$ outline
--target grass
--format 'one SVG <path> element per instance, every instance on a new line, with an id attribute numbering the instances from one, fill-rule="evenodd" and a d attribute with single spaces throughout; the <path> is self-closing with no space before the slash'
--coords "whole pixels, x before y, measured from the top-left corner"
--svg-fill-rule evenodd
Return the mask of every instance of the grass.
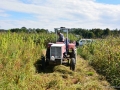
<path id="1" fill-rule="evenodd" d="M 89 65 L 87 61 L 84 61 L 79 55 L 78 59 L 75 72 L 71 71 L 68 66 L 60 65 L 55 66 L 52 68 L 50 68 L 50 66 L 46 68 L 45 72 L 41 74 L 41 73 L 36 74 L 36 76 L 40 76 L 42 77 L 44 82 L 42 82 L 43 86 L 42 85 L 43 90 L 45 89 L 46 90 L 46 89 L 51 90 L 115 90 L 111 88 L 109 89 L 105 87 L 110 87 L 110 85 L 105 79 L 105 78 L 97 74 L 95 70 L 90 66 Z M 52 70 L 50 69 L 54 69 L 50 72 L 48 72 L 48 70 Z"/>
<path id="2" fill-rule="evenodd" d="M 33 34 L 17 33 L 13 33 L 7 32 L 9 33 L 0 33 L 0 58 L 0 90 L 88 90 L 92 89 L 97 90 L 106 90 L 106 86 L 109 86 L 109 83 L 103 78 L 96 73 L 88 63 L 79 57 L 77 58 L 79 58 L 77 62 L 76 71 L 74 72 L 69 69 L 69 67 L 61 65 L 55 66 L 56 67 L 50 66 L 52 67 L 47 67 L 45 72 L 41 71 L 40 59 L 42 54 L 45 54 L 45 50 L 42 48 L 45 48 L 46 44 L 53 41 L 54 43 L 54 34 L 47 34 L 43 33 L 39 34 Z M 36 68 L 35 65 L 36 63 L 38 63 Z M 76 38 L 70 38 L 74 40 Z"/>
<path id="3" fill-rule="evenodd" d="M 117 38 L 112 37 L 108 37 L 108 38 L 102 40 L 102 39 L 95 42 L 95 43 L 88 45 L 82 47 L 78 50 L 80 55 L 85 59 L 88 60 L 89 64 L 92 65 L 95 70 L 100 74 L 105 76 L 107 80 L 111 83 L 112 86 L 116 86 L 116 87 L 120 85 L 120 75 L 119 71 L 120 65 L 120 37 L 115 37 Z"/>

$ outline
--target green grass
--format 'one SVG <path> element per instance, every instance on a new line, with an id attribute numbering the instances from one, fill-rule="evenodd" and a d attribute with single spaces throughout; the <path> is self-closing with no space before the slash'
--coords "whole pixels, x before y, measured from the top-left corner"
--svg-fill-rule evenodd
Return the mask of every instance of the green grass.
<path id="1" fill-rule="evenodd" d="M 69 67 L 61 65 L 60 65 L 53 67 L 47 67 L 45 72 L 40 71 L 39 73 L 37 72 L 36 71 L 36 67 L 33 65 L 37 62 L 40 61 L 41 56 L 45 51 L 43 50 L 48 42 L 53 42 L 55 41 L 54 34 L 47 34 L 43 33 L 39 34 L 33 34 L 17 33 L 13 33 L 7 32 L 9 33 L 0 33 L 0 90 L 47 90 L 45 89 L 52 90 L 94 90 L 92 89 L 99 90 L 106 90 L 105 87 L 110 85 L 109 84 L 104 78 L 101 78 L 87 63 L 87 62 L 78 57 L 79 58 L 77 62 L 76 71 L 74 72 L 69 69 Z M 73 40 L 76 38 L 75 37 L 71 35 L 71 39 Z M 39 69 L 41 69 L 40 66 L 41 65 L 37 65 Z"/>
<path id="2" fill-rule="evenodd" d="M 88 60 L 89 64 L 92 65 L 97 72 L 105 76 L 107 80 L 111 83 L 112 86 L 119 86 L 120 84 L 120 70 L 119 72 L 120 64 L 120 37 L 115 37 L 117 38 L 111 37 L 107 37 L 109 38 L 98 40 L 96 40 L 96 42 L 92 44 L 84 46 L 79 48 L 79 50 L 78 50 L 80 55 L 85 59 Z"/>

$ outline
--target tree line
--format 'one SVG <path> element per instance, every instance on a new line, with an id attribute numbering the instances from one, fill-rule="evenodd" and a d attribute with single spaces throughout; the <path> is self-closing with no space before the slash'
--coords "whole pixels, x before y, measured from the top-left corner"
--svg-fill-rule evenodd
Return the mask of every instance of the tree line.
<path id="1" fill-rule="evenodd" d="M 110 35 L 116 36 L 120 36 L 120 30 L 117 29 L 113 30 L 108 29 L 110 28 L 102 29 L 98 28 L 90 29 L 74 28 L 73 28 L 69 30 L 69 34 L 70 33 L 81 36 L 83 38 L 103 38 Z M 32 30 L 32 28 L 28 28 L 28 30 L 26 27 L 22 27 L 20 28 L 15 28 L 8 30 L 0 30 L 0 32 L 6 32 L 7 31 L 14 32 L 18 33 L 18 32 L 33 33 L 44 33 L 42 32 L 47 33 L 52 33 L 54 32 L 47 30 L 49 29 L 42 29 L 36 28 L 38 29 L 33 28 Z"/>
<path id="2" fill-rule="evenodd" d="M 36 28 L 38 29 L 33 28 L 32 30 L 32 28 L 28 28 L 28 29 L 25 27 L 21 27 L 23 28 L 15 28 L 8 30 L 11 32 L 20 32 L 33 33 L 43 33 L 43 32 L 47 33 L 50 32 L 46 29 L 42 29 Z"/>
<path id="3" fill-rule="evenodd" d="M 114 29 L 116 30 L 110 30 L 109 28 L 103 29 L 96 28 L 94 29 L 88 29 L 76 28 L 78 29 L 74 28 L 71 30 L 70 31 L 70 32 L 81 36 L 84 38 L 103 38 L 110 35 L 115 36 L 120 36 L 120 30 Z"/>

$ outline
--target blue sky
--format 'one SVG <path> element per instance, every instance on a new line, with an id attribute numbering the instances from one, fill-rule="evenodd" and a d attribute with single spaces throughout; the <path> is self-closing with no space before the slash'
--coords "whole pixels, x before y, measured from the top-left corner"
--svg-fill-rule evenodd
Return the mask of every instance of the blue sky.
<path id="1" fill-rule="evenodd" d="M 96 0 L 96 2 L 101 3 L 108 4 L 112 4 L 116 5 L 120 4 L 120 0 Z"/>
<path id="2" fill-rule="evenodd" d="M 24 26 L 24 27 L 29 28 L 42 28 L 47 29 L 51 31 L 55 30 L 54 29 L 62 26 L 70 28 L 84 28 L 88 29 L 97 28 L 106 29 L 104 28 L 115 29 L 120 29 L 120 17 L 119 19 L 120 13 L 120 0 L 2 0 L 4 1 L 0 2 L 0 30 L 1 28 L 3 29 L 20 28 Z"/>
<path id="3" fill-rule="evenodd" d="M 18 20 L 27 19 L 25 20 L 29 19 L 34 20 L 34 18 L 35 20 L 34 15 L 27 13 L 20 12 L 12 11 L 6 11 L 6 14 L 10 15 L 7 17 L 0 17 L 1 20 L 6 20 L 4 19 L 8 20 L 6 19 Z"/>

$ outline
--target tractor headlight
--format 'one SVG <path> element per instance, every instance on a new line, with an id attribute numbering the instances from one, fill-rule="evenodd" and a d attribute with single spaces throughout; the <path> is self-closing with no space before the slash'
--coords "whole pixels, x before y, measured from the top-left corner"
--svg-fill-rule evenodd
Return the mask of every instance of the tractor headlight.
<path id="1" fill-rule="evenodd" d="M 55 61 L 55 57 L 53 56 L 51 56 L 51 61 Z"/>

